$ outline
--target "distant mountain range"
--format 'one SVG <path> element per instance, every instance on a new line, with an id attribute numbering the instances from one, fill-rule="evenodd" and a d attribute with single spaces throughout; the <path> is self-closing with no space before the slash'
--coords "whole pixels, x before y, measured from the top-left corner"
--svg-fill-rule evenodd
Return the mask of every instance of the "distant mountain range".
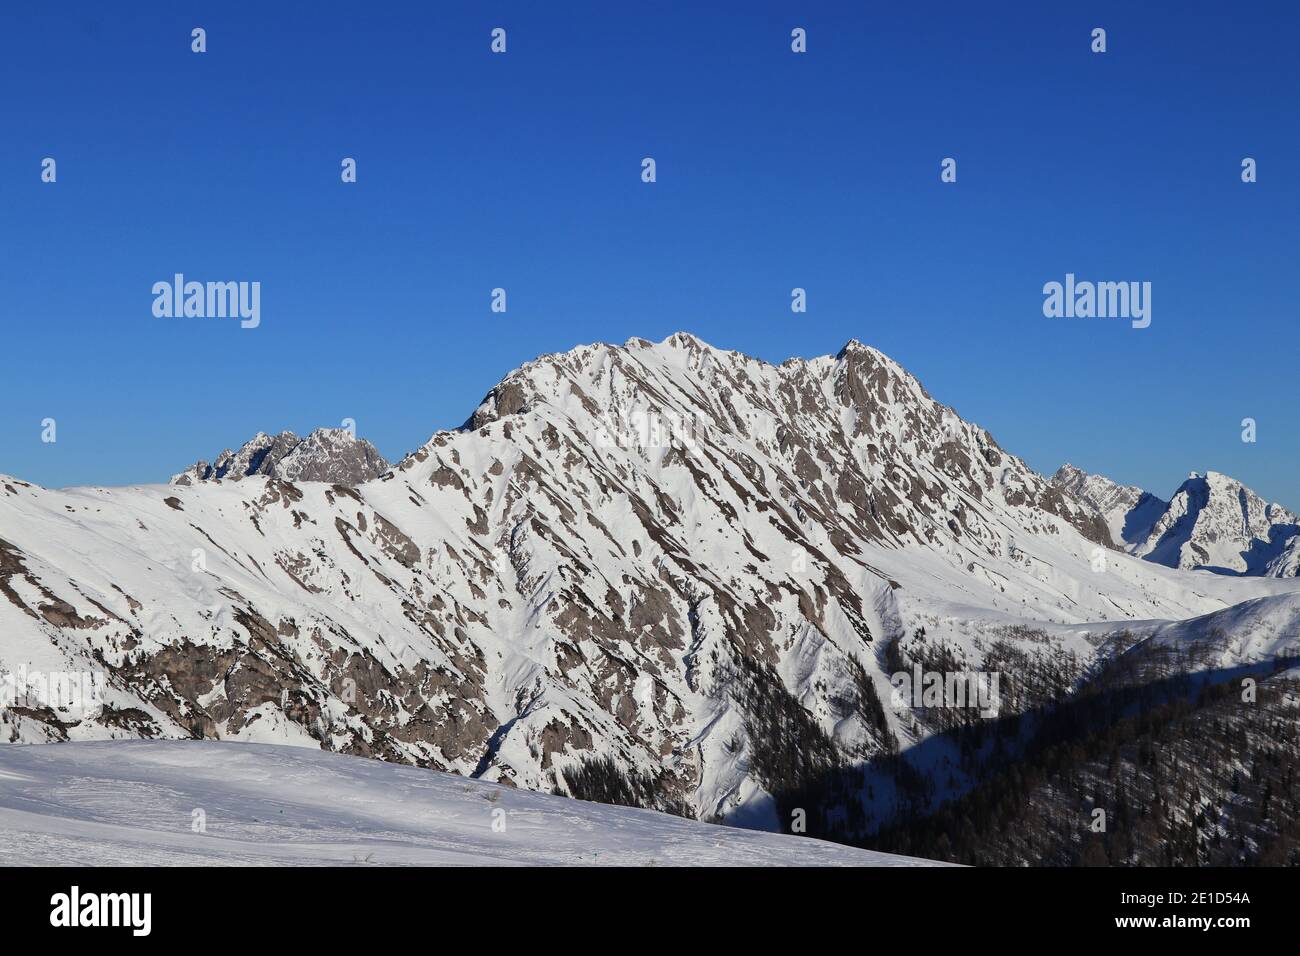
<path id="1" fill-rule="evenodd" d="M 1120 485 L 1100 475 L 1090 475 L 1068 464 L 1059 469 L 1051 481 L 1065 493 L 1089 507 L 1104 520 L 1116 545 L 1135 555 L 1171 567 L 1191 569 L 1203 568 L 1249 575 L 1295 577 L 1300 567 L 1300 518 L 1280 505 L 1268 503 L 1235 479 L 1213 471 L 1189 476 L 1168 502 L 1138 488 Z"/>

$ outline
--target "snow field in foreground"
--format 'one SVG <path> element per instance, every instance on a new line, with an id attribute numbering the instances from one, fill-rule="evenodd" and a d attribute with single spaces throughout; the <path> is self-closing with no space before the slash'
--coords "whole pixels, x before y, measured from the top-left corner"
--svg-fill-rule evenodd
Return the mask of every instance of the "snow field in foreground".
<path id="1" fill-rule="evenodd" d="M 687 820 L 651 811 L 603 805 L 505 787 L 440 772 L 294 747 L 202 741 L 112 741 L 0 747 L 0 865 L 628 865 L 632 866 L 733 865 L 900 866 L 933 865 L 926 861 L 855 849 L 804 837 L 748 831 Z"/>

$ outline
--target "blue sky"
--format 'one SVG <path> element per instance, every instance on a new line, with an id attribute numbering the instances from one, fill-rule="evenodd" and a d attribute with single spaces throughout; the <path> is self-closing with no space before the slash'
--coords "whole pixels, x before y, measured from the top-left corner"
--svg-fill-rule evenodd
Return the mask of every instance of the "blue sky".
<path id="1" fill-rule="evenodd" d="M 1162 3 L 414 4 L 95 3 L 6 6 L 0 36 L 0 364 L 7 388 L 0 420 L 0 471 L 49 485 L 153 482 L 262 430 L 304 432 L 349 418 L 392 459 L 463 419 L 503 374 L 535 355 L 594 340 L 659 339 L 679 329 L 772 361 L 834 352 L 851 337 L 879 347 L 918 375 L 930 391 L 1046 473 L 1065 460 L 1168 495 L 1191 470 L 1225 470 L 1270 497 L 1300 508 L 1296 383 L 1300 228 L 1298 12 L 1293 4 Z M 189 278 L 262 282 L 262 326 L 249 331 L 228 320 L 154 318 L 150 287 L 179 271 Z M 1083 279 L 1151 281 L 1153 324 L 1043 317 L 1041 286 L 1070 272 Z M 807 28 L 809 53 L 790 53 L 792 27 Z M 508 53 L 489 53 L 489 31 L 508 30 Z M 358 183 L 340 183 L 342 157 L 357 158 Z M 790 313 L 792 287 L 807 288 L 808 313 Z M 509 312 L 490 313 L 489 292 L 507 288 Z M 939 162 L 957 158 L 958 183 L 940 183 Z M 1090 30 L 1107 29 L 1108 53 L 1090 53 Z M 44 156 L 57 158 L 58 183 L 39 182 Z M 207 29 L 208 53 L 190 52 L 192 27 Z M 1239 181 L 1244 156 L 1258 160 L 1258 183 Z M 639 181 L 643 156 L 657 159 L 658 182 Z M 58 443 L 39 441 L 44 417 L 58 420 Z M 1258 443 L 1243 444 L 1240 421 L 1257 419 Z"/>

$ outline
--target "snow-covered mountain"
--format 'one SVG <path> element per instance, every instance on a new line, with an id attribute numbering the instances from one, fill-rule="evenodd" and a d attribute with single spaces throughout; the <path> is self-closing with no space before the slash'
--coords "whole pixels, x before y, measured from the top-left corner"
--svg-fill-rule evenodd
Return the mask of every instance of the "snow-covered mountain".
<path id="1" fill-rule="evenodd" d="M 1111 523 L 1096 507 L 1037 474 L 878 351 L 853 341 L 836 355 L 773 365 L 678 334 L 663 341 L 584 346 L 529 362 L 493 388 L 461 429 L 440 432 L 382 477 L 358 484 L 314 482 L 284 468 L 295 447 L 266 475 L 245 455 L 242 480 L 54 490 L 0 477 L 0 671 L 105 671 L 104 709 L 84 716 L 35 705 L 10 709 L 4 735 L 16 741 L 186 736 L 303 744 L 441 769 L 530 789 L 584 793 L 597 781 L 638 794 L 638 802 L 775 830 L 787 825 L 780 796 L 835 768 L 908 747 L 932 731 L 890 695 L 895 653 L 934 653 L 966 668 L 1068 659 L 1082 666 L 1103 652 L 1108 623 L 1184 619 L 1297 588 L 1297 582 L 1188 572 L 1115 551 Z"/>
<path id="2" fill-rule="evenodd" d="M 1199 567 L 1222 568 L 1245 573 L 1260 573 L 1281 554 L 1288 540 L 1300 532 L 1300 525 L 1295 515 L 1279 505 L 1266 502 L 1236 480 L 1213 471 L 1190 476 L 1173 496 L 1169 508 L 1157 522 L 1139 552 L 1153 561 L 1184 568 Z"/>
<path id="3" fill-rule="evenodd" d="M 379 477 L 391 467 L 369 441 L 357 438 L 346 428 L 329 429 L 321 428 L 313 431 L 304 440 L 288 430 L 273 436 L 260 432 L 234 452 L 226 448 L 212 463 L 201 460 L 170 479 L 172 484 L 188 485 L 199 481 L 238 480 L 255 474 L 290 481 L 320 481 L 352 486 Z"/>
<path id="4" fill-rule="evenodd" d="M 1100 475 L 1091 475 L 1067 464 L 1051 479 L 1056 486 L 1094 511 L 1110 527 L 1113 539 L 1133 554 L 1170 567 L 1224 570 L 1249 575 L 1294 577 L 1300 568 L 1300 519 L 1281 505 L 1265 501 L 1239 481 L 1214 471 L 1189 476 L 1167 503 L 1135 487 L 1122 486 Z"/>
<path id="5" fill-rule="evenodd" d="M 126 741 L 0 749 L 0 865 L 85 866 L 263 865 L 580 866 L 931 866 L 929 861 L 856 849 L 811 838 L 719 827 L 640 809 L 605 805 L 527 792 L 432 771 L 295 748 L 191 741 Z"/>

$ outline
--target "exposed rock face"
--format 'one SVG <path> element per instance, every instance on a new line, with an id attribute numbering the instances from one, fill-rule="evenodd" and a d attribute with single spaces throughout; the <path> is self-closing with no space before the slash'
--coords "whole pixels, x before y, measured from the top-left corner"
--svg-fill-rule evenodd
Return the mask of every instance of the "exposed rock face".
<path id="1" fill-rule="evenodd" d="M 1300 531 L 1295 515 L 1279 505 L 1266 502 L 1236 480 L 1210 470 L 1203 475 L 1194 474 L 1180 487 L 1138 552 L 1152 560 L 1169 566 L 1186 568 L 1205 567 L 1220 568 L 1250 574 L 1263 573 Z"/>
<path id="2" fill-rule="evenodd" d="M 925 735 L 906 704 L 889 703 L 890 646 L 909 634 L 961 666 L 1069 653 L 1085 661 L 1101 643 L 1082 626 L 1090 621 L 1186 617 L 1223 608 L 1246 583 L 1170 570 L 1117 553 L 1104 574 L 1089 565 L 1098 544 L 1112 544 L 1106 521 L 926 393 L 917 380 L 880 352 L 852 341 L 837 355 L 772 365 L 677 334 L 664 341 L 585 346 L 532 361 L 495 386 L 461 429 L 439 433 L 377 481 L 317 483 L 335 447 L 328 432 L 317 441 L 265 436 L 170 487 L 52 490 L 0 479 L 0 670 L 26 660 L 46 669 L 107 671 L 107 716 L 57 717 L 61 736 L 200 736 L 300 743 L 457 771 L 530 788 L 565 788 L 592 755 L 610 759 L 662 803 L 765 827 L 781 826 L 768 797 L 838 763 L 860 761 Z M 24 715 L 12 731 L 16 739 L 47 739 L 55 725 Z M 1016 621 L 1053 622 L 1054 637 Z"/>
<path id="3" fill-rule="evenodd" d="M 1280 505 L 1267 502 L 1237 480 L 1213 471 L 1190 476 L 1167 503 L 1135 487 L 1121 486 L 1100 475 L 1090 475 L 1067 464 L 1054 475 L 1052 483 L 1102 517 L 1132 554 L 1166 566 L 1186 569 L 1205 568 L 1251 575 L 1294 578 L 1300 564 L 1300 526 L 1295 515 Z"/>
<path id="4" fill-rule="evenodd" d="M 1052 478 L 1053 484 L 1094 510 L 1105 520 L 1112 539 L 1118 546 L 1131 545 L 1145 541 L 1154 525 L 1169 507 L 1169 503 L 1137 487 L 1120 485 L 1106 477 L 1087 473 L 1067 463 L 1060 468 Z"/>
<path id="5" fill-rule="evenodd" d="M 389 469 L 389 464 L 367 440 L 354 438 L 350 430 L 340 429 L 316 429 L 305 440 L 288 431 L 273 436 L 260 432 L 234 452 L 226 449 L 212 464 L 202 460 L 171 479 L 171 483 L 183 485 L 212 480 L 237 480 L 254 475 L 282 478 L 288 481 L 318 481 L 353 486 L 378 477 Z"/>
<path id="6" fill-rule="evenodd" d="M 1300 576 L 1300 533 L 1284 540 L 1276 556 L 1268 560 L 1264 568 L 1264 574 L 1274 577 L 1289 577 L 1294 578 Z"/>

